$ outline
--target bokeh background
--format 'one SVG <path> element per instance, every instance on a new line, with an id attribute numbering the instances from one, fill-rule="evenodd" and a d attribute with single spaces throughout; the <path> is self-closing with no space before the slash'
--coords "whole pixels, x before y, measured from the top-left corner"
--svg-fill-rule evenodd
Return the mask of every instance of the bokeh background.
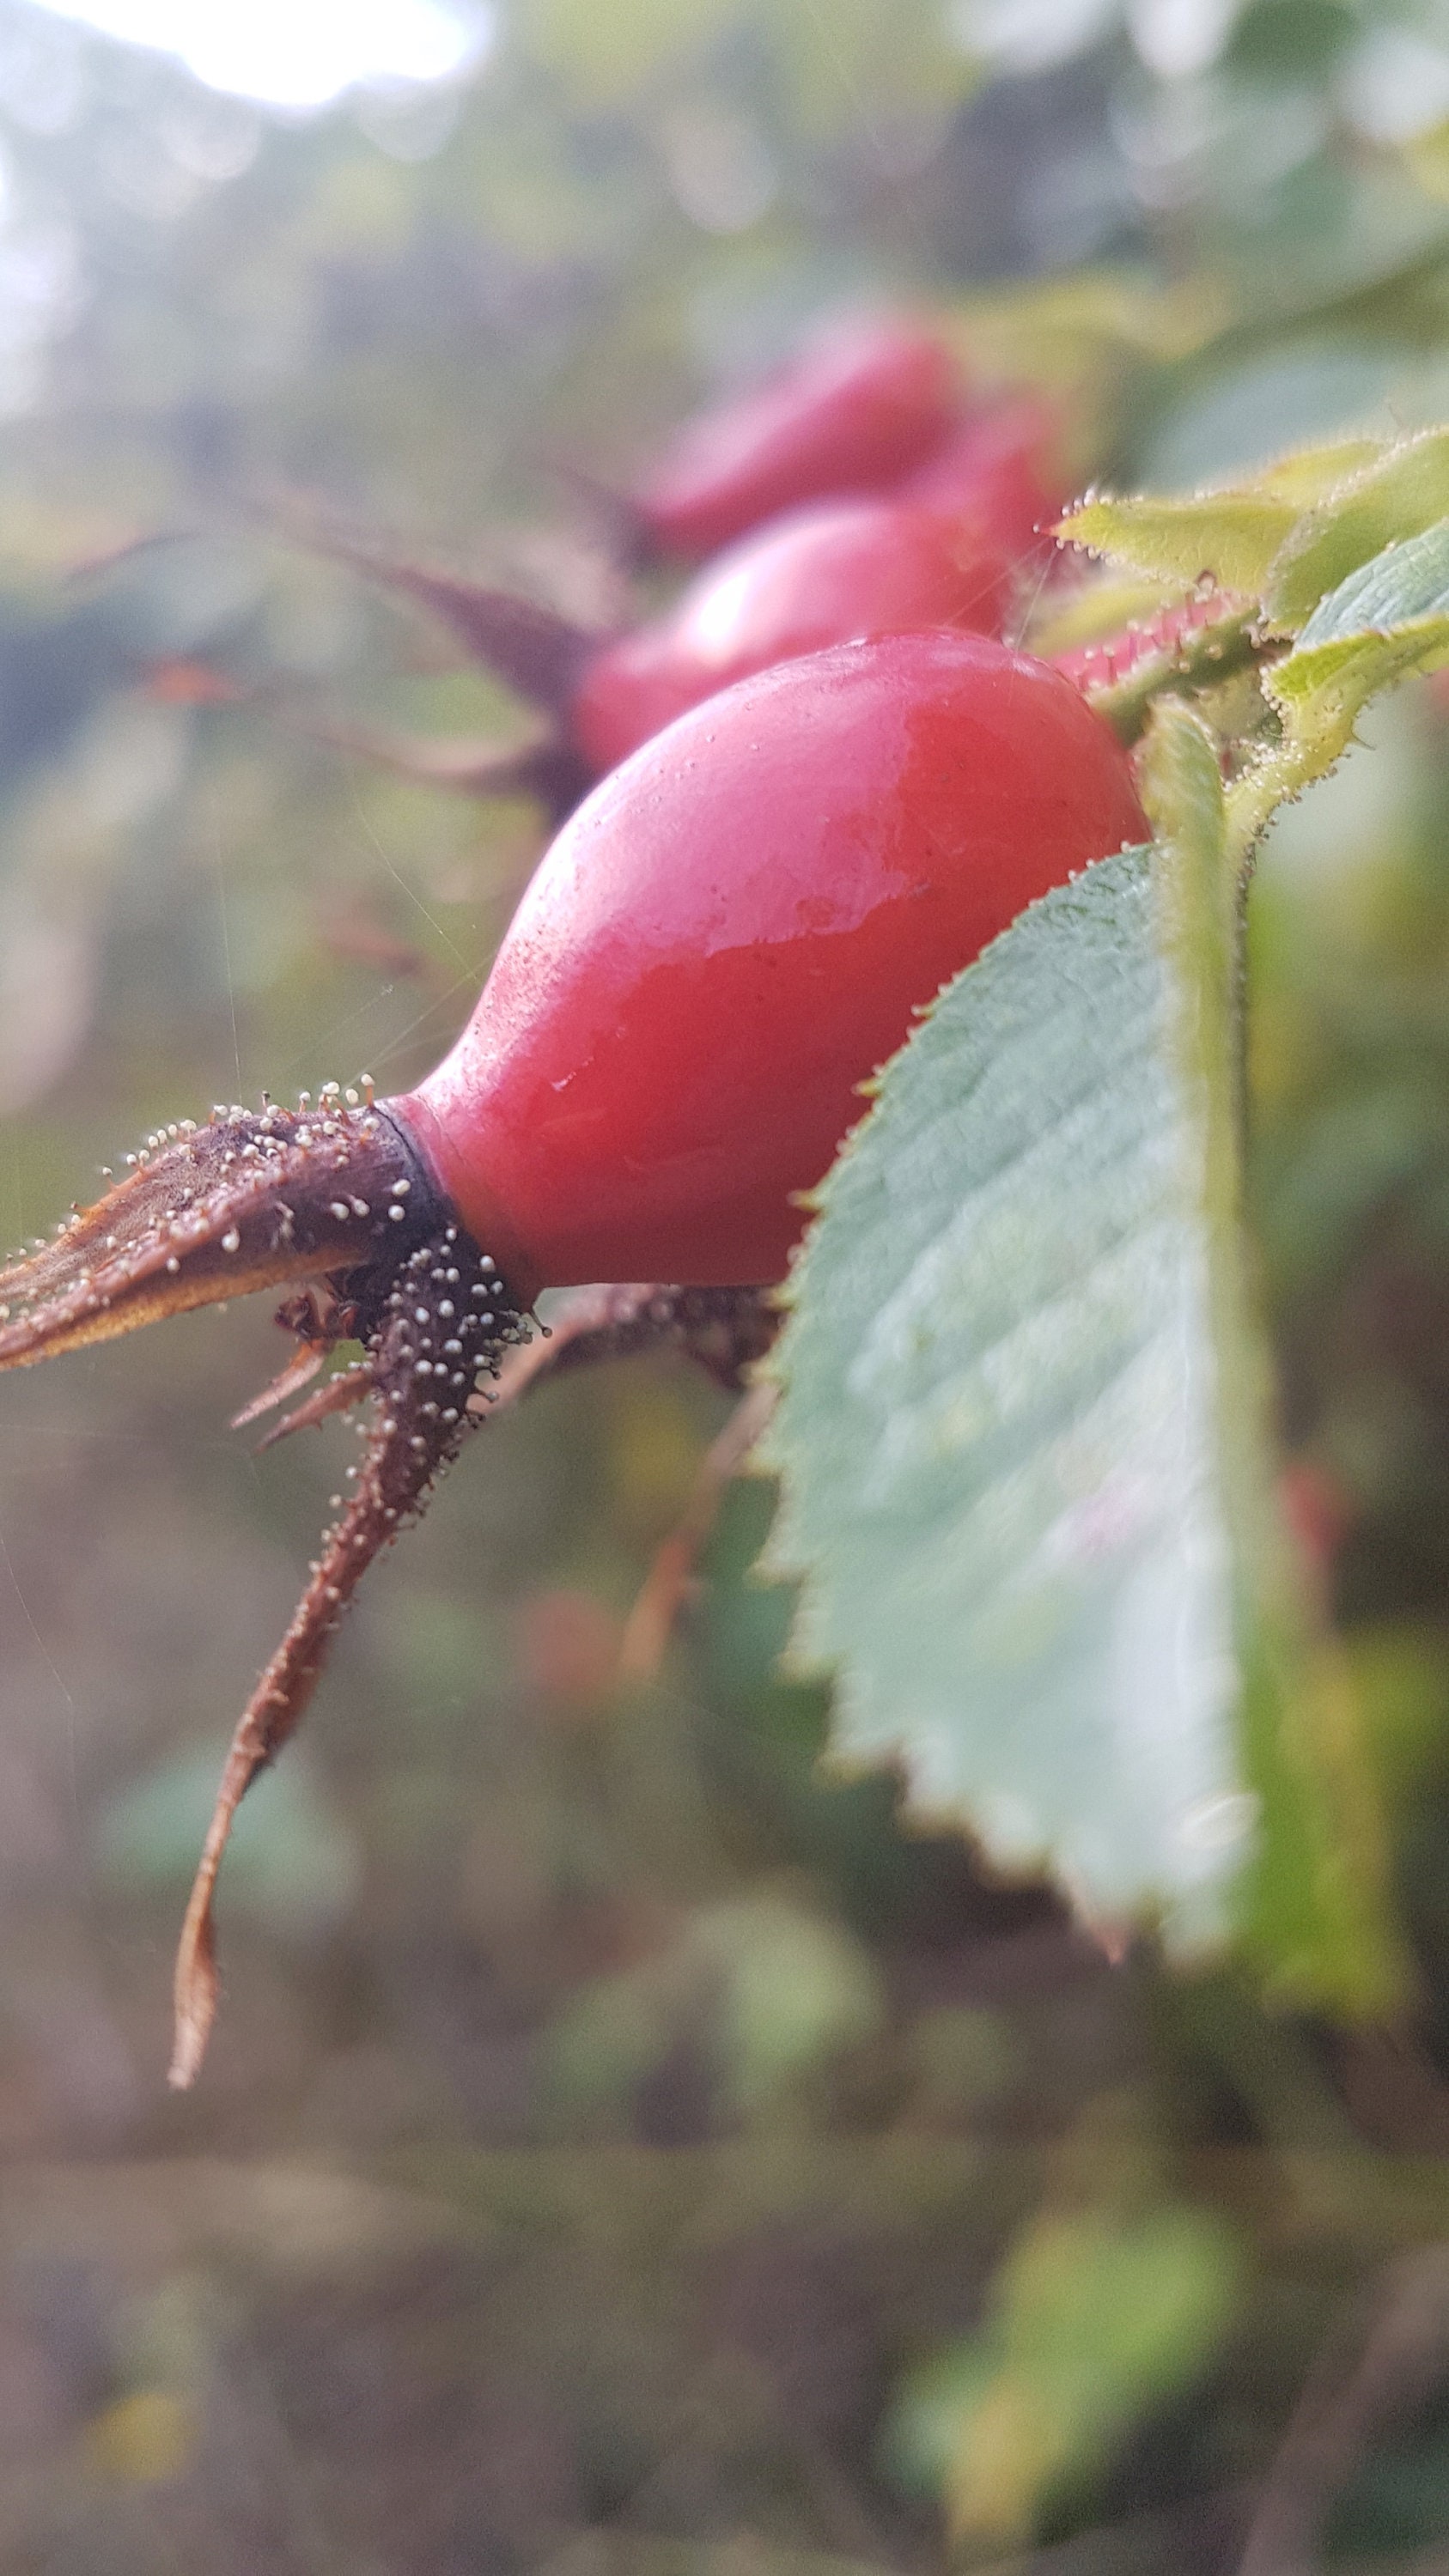
<path id="1" fill-rule="evenodd" d="M 651 1673 L 619 1663 L 631 1604 L 683 1513 L 727 1400 L 662 1361 L 560 1382 L 478 1439 L 419 1532 L 373 1578 L 300 1743 L 245 1809 L 223 1885 L 224 2015 L 195 2095 L 164 2092 L 171 1946 L 226 1734 L 292 1604 L 348 1443 L 335 1427 L 256 1458 L 226 1422 L 278 1360 L 266 1311 L 205 1314 L 0 1386 L 0 2567 L 57 2576 L 342 2576 L 840 2576 L 1008 2563 L 1072 2576 L 1449 2567 L 1449 699 L 1426 682 L 1372 715 L 1368 745 L 1276 828 L 1253 896 L 1252 1181 L 1286 1441 L 1381 1769 L 1421 1988 L 1411 2027 L 1354 2034 L 1269 2016 L 1227 1975 L 1167 1982 L 1148 1948 L 1110 1964 L 1044 1891 L 988 1885 L 959 1844 L 902 1825 L 891 1781 L 821 1774 L 828 1693 L 775 1670 L 789 1599 L 749 1580 L 772 1504 L 762 1481 L 731 1490 L 674 1634 Z M 1449 416 L 1449 7 L 1405 0 L 507 0 L 454 13 L 453 68 L 270 105 L 18 0 L 0 0 L 0 1206 L 7 1240 L 42 1231 L 155 1121 L 370 1071 L 392 1089 L 425 1071 L 465 1013 L 542 836 L 536 807 L 456 796 L 338 745 L 339 728 L 439 742 L 521 740 L 527 718 L 424 619 L 298 538 L 319 521 L 602 618 L 628 603 L 598 495 L 704 394 L 787 351 L 808 319 L 840 303 L 926 301 L 944 314 L 978 383 L 1036 382 L 1067 403 L 1083 481 L 1193 481 L 1353 422 L 1387 431 Z"/>

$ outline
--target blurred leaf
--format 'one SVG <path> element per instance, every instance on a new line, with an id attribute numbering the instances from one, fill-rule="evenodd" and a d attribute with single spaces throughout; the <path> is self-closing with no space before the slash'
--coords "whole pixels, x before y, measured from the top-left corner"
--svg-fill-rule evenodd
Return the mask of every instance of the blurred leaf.
<path id="1" fill-rule="evenodd" d="M 842 1925 L 782 1894 L 763 1889 L 696 1910 L 666 1947 L 635 1967 L 589 1982 L 554 2020 L 546 2050 L 550 2089 L 561 2106 L 627 2106 L 635 2090 L 675 2047 L 687 2041 L 700 2050 L 710 2066 L 720 2108 L 728 2119 L 754 2122 L 767 2117 L 804 2083 L 873 2033 L 884 2014 L 884 1983 L 868 1952 Z"/>
<path id="2" fill-rule="evenodd" d="M 882 111 L 950 102 L 975 87 L 980 74 L 931 7 L 918 0 L 900 0 L 888 14 L 873 0 L 836 0 L 825 25 L 808 0 L 631 0 L 628 8 L 591 6 L 591 0 L 521 0 L 513 15 L 519 39 L 532 55 L 565 81 L 572 98 L 593 111 L 655 101 L 670 86 L 706 91 L 717 57 L 727 46 L 760 48 L 769 64 L 771 103 L 809 139 L 857 133 Z"/>
<path id="3" fill-rule="evenodd" d="M 227 1899 L 240 1907 L 303 1932 L 324 1925 L 346 1911 L 355 1893 L 359 1864 L 354 1838 L 308 1778 L 305 1766 L 290 1765 L 285 1775 L 266 1775 L 242 1806 L 228 1858 Z M 134 1891 L 188 1886 L 214 1804 L 219 1761 L 206 1750 L 179 1756 L 122 1791 L 103 1812 L 96 1828 L 102 1869 L 115 1886 Z"/>
<path id="4" fill-rule="evenodd" d="M 1352 1683 L 1361 1705 L 1364 1741 L 1390 1807 L 1397 1810 L 1449 1779 L 1449 1642 L 1437 1630 L 1402 1622 L 1357 1628 L 1344 1643 Z"/>
<path id="5" fill-rule="evenodd" d="M 955 308 L 965 348 L 993 371 L 1061 382 L 1102 364 L 1121 365 L 1124 356 L 1181 361 L 1209 342 L 1228 318 L 1225 303 L 1210 279 L 1200 274 L 1167 286 L 1146 271 L 1104 267 L 1079 269 L 964 296 Z"/>
<path id="6" fill-rule="evenodd" d="M 1184 2205 L 1117 2220 L 1095 2214 L 1039 2216 L 1019 2236 L 996 2277 L 985 2327 L 913 2371 L 897 2399 L 886 2434 L 887 2452 L 902 2483 L 942 2495 L 955 2537 L 989 2547 L 1024 2540 L 1054 2497 L 1093 2478 L 1140 2419 L 1174 2398 L 1206 2370 L 1232 2317 L 1241 2271 L 1236 2238 L 1220 2220 Z"/>
<path id="7" fill-rule="evenodd" d="M 1301 735 L 1332 741 L 1332 757 L 1345 746 L 1354 719 L 1368 698 L 1411 669 L 1429 667 L 1449 649 L 1449 517 L 1436 526 L 1390 546 L 1353 572 L 1315 608 L 1291 653 L 1271 668 L 1267 682 L 1277 703 L 1290 712 Z M 1315 751 L 1317 766 L 1328 763 Z"/>
<path id="8" fill-rule="evenodd" d="M 516 0 L 511 14 L 515 39 L 538 61 L 564 77 L 574 95 L 594 107 L 621 105 L 662 70 L 698 53 L 742 15 L 741 0 L 631 0 L 627 8 L 596 6 L 593 0 Z"/>
<path id="9" fill-rule="evenodd" d="M 1175 395 L 1169 387 L 1165 412 L 1133 443 L 1133 462 L 1147 489 L 1168 492 L 1236 482 L 1282 457 L 1284 447 L 1314 449 L 1361 424 L 1365 431 L 1360 462 L 1367 463 L 1401 422 L 1443 416 L 1443 370 L 1414 350 L 1377 336 L 1360 340 L 1339 330 L 1285 349 L 1275 344 L 1242 363 L 1204 367 Z M 1350 456 L 1360 441 L 1343 441 Z"/>
<path id="10" fill-rule="evenodd" d="M 696 1939 L 723 1984 L 720 2051 L 723 2096 L 732 2114 L 749 2120 L 765 2114 L 792 2089 L 871 2036 L 885 2015 L 885 1979 L 867 1951 L 838 1922 L 766 1891 L 710 1910 L 697 1924 Z"/>
<path id="11" fill-rule="evenodd" d="M 1372 557 L 1399 540 L 1419 534 L 1449 514 L 1449 431 L 1428 432 L 1380 456 L 1319 500 L 1276 562 L 1264 602 L 1275 620 L 1293 628 Z"/>
<path id="12" fill-rule="evenodd" d="M 87 2428 L 86 2450 L 93 2470 L 123 2485 L 168 2483 L 180 2477 L 195 2447 L 196 2426 L 191 2405 L 182 2397 L 167 2390 L 147 2389 L 125 2395 L 107 2407 Z"/>
<path id="13" fill-rule="evenodd" d="M 1317 70 L 1330 69 L 1358 36 L 1358 17 L 1348 0 L 1259 0 L 1243 9 L 1232 29 L 1225 57 L 1228 65 L 1266 82 L 1299 77 Z"/>
<path id="14" fill-rule="evenodd" d="M 1425 193 L 1441 202 L 1449 199 L 1449 120 L 1445 120 L 1410 138 L 1405 147 L 1405 157 L 1416 180 Z"/>
<path id="15" fill-rule="evenodd" d="M 1261 490 L 1164 501 L 1145 498 L 1086 502 L 1060 522 L 1058 533 L 1074 544 L 1127 565 L 1153 579 L 1191 586 L 1207 574 L 1222 588 L 1259 597 L 1273 561 L 1299 518 L 1298 504 Z"/>
<path id="16" fill-rule="evenodd" d="M 927 0 L 906 0 L 886 11 L 877 0 L 834 0 L 823 42 L 820 17 L 811 0 L 756 0 L 755 18 L 779 50 L 795 112 L 805 138 L 822 141 L 847 135 L 870 149 L 880 133 L 882 120 L 935 108 L 944 112 L 979 86 L 980 70 L 951 36 L 946 15 Z"/>
<path id="17" fill-rule="evenodd" d="M 784 1487 L 771 1564 L 802 1576 L 796 1651 L 837 1673 L 836 1755 L 850 1762 L 899 1758 L 918 1809 L 965 1825 L 1000 1866 L 1050 1866 L 1091 1916 L 1112 1926 L 1157 1913 L 1171 1948 L 1191 1952 L 1243 1933 L 1273 1980 L 1342 2004 L 1380 2002 L 1396 1977 L 1372 1806 L 1343 1741 L 1341 1704 L 1300 1639 L 1285 1542 L 1273 1512 L 1263 1425 L 1264 1367 L 1240 1272 L 1236 1119 L 1236 880 L 1227 860 L 1217 755 L 1187 709 L 1162 705 L 1148 774 L 1163 836 L 1156 851 L 1128 850 L 1045 897 L 950 987 L 882 1079 L 878 1104 L 825 1183 L 776 1363 L 784 1392 L 768 1445 Z"/>

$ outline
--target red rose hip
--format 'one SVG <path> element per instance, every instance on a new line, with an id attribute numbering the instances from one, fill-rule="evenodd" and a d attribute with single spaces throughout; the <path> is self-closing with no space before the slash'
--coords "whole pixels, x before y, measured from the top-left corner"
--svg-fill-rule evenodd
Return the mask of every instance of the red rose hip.
<path id="1" fill-rule="evenodd" d="M 925 461 L 951 428 L 957 392 L 953 361 L 935 333 L 909 322 L 855 320 L 829 326 L 796 359 L 759 384 L 699 415 L 677 433 L 635 495 L 643 526 L 661 549 L 695 559 L 708 554 L 775 513 L 821 495 L 884 490 Z"/>
<path id="2" fill-rule="evenodd" d="M 901 487 L 897 498 L 928 508 L 969 512 L 1009 557 L 1021 559 L 1042 551 L 1051 523 L 1061 515 L 1069 495 L 1054 452 L 1061 439 L 1061 424 L 1053 410 L 1036 395 L 1019 395 L 965 416 L 950 436 Z"/>
<path id="3" fill-rule="evenodd" d="M 771 668 L 684 715 L 597 787 L 557 837 L 526 892 L 474 1015 L 450 1056 L 395 1112 L 417 1135 L 475 1239 L 502 1246 L 531 1285 L 647 1275 L 702 1283 L 777 1279 L 804 1220 L 793 1195 L 819 1181 L 860 1108 L 857 1086 L 908 1035 L 912 1012 L 1043 891 L 1146 830 L 1123 749 L 1061 675 L 980 635 L 936 632 L 877 638 Z"/>
<path id="4" fill-rule="evenodd" d="M 602 775 L 683 711 L 755 672 L 859 637 L 943 626 L 998 632 L 1012 600 L 1013 579 L 1008 555 L 969 513 L 883 500 L 846 500 L 813 504 L 782 517 L 732 546 L 696 576 L 672 610 L 597 650 L 589 659 L 567 715 L 567 735 L 594 774 Z"/>

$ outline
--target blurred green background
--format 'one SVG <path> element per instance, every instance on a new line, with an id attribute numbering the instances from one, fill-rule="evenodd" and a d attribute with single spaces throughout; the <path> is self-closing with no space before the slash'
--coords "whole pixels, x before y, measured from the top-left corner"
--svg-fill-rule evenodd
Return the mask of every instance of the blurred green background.
<path id="1" fill-rule="evenodd" d="M 1087 2576 L 1449 2565 L 1449 697 L 1426 682 L 1374 713 L 1369 744 L 1275 829 L 1253 898 L 1252 1178 L 1297 1499 L 1317 1538 L 1388 1796 L 1421 1989 L 1412 2028 L 1352 2034 L 1264 2016 L 1228 1978 L 1165 1982 L 1147 1948 L 1111 1965 L 1044 1891 L 987 1885 L 962 1846 L 902 1828 L 890 1782 L 820 1776 L 825 1694 L 775 1673 L 789 1602 L 749 1581 L 771 1496 L 738 1484 L 658 1674 L 619 1683 L 623 1623 L 728 1406 L 665 1363 L 561 1382 L 479 1439 L 416 1536 L 375 1575 L 301 1742 L 245 1810 L 222 1888 L 225 2011 L 197 2093 L 164 2093 L 171 1946 L 226 1734 L 290 1608 L 343 1454 L 336 1429 L 255 1458 L 225 1424 L 279 1357 L 266 1311 L 204 1314 L 0 1388 L 0 2566 L 19 2571 L 782 2576 L 1012 2564 Z M 599 617 L 625 601 L 598 499 L 693 402 L 786 351 L 818 311 L 874 298 L 936 305 L 979 383 L 1036 381 L 1068 402 L 1084 483 L 1202 479 L 1353 422 L 1383 431 L 1449 416 L 1449 6 L 1286 0 L 503 0 L 466 78 L 363 87 L 323 114 L 270 113 L 15 0 L 0 4 L 0 1210 L 17 1243 L 52 1220 L 155 1121 L 369 1070 L 391 1090 L 426 1070 L 465 1013 L 542 836 L 536 808 L 455 797 L 327 745 L 329 726 L 508 742 L 528 721 L 433 625 L 288 538 L 316 518 Z"/>

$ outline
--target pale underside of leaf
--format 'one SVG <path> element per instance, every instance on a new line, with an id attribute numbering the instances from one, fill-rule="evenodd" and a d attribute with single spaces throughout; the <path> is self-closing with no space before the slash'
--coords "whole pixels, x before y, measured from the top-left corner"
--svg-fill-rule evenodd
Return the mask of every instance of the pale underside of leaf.
<path id="1" fill-rule="evenodd" d="M 1201 1941 L 1225 1930 L 1224 1892 L 1254 1825 L 1233 1752 L 1227 1534 L 1211 1471 L 1208 1283 L 1202 1247 L 1187 1223 L 1182 1150 L 1164 1095 L 1162 978 L 1155 950 L 1150 858 L 1138 849 L 1050 896 L 948 992 L 914 1042 L 910 1076 L 888 1085 L 869 1139 L 839 1165 L 827 1189 L 827 1217 L 805 1259 L 779 1365 L 785 1391 L 771 1449 L 786 1479 L 774 1562 L 807 1569 L 797 1647 L 838 1668 L 837 1752 L 853 1761 L 902 1754 L 917 1803 L 970 1819 L 994 1857 L 1009 1866 L 1051 1862 L 1100 1916 L 1125 1920 L 1156 1898 L 1180 1936 Z"/>
<path id="2" fill-rule="evenodd" d="M 1166 722 L 1190 733 L 1156 752 L 1165 797 L 1187 817 L 1176 843 L 1110 857 L 1039 903 L 950 987 L 885 1076 L 877 1108 L 829 1177 L 776 1364 L 783 1392 L 768 1448 L 784 1484 L 770 1567 L 803 1577 L 796 1650 L 837 1677 L 836 1753 L 849 1764 L 898 1759 L 915 1806 L 966 1825 L 1001 1866 L 1047 1865 L 1106 1926 L 1154 1916 L 1178 1954 L 1197 1955 L 1243 1933 L 1301 1990 L 1345 1989 L 1360 1975 L 1320 1912 L 1323 1795 L 1264 1598 L 1280 1588 L 1262 1420 L 1263 1364 L 1248 1323 L 1236 1222 L 1236 888 L 1227 869 L 1215 756 L 1195 718 L 1178 706 Z M 1386 1983 L 1384 1947 L 1367 1938 L 1360 1984 Z"/>

